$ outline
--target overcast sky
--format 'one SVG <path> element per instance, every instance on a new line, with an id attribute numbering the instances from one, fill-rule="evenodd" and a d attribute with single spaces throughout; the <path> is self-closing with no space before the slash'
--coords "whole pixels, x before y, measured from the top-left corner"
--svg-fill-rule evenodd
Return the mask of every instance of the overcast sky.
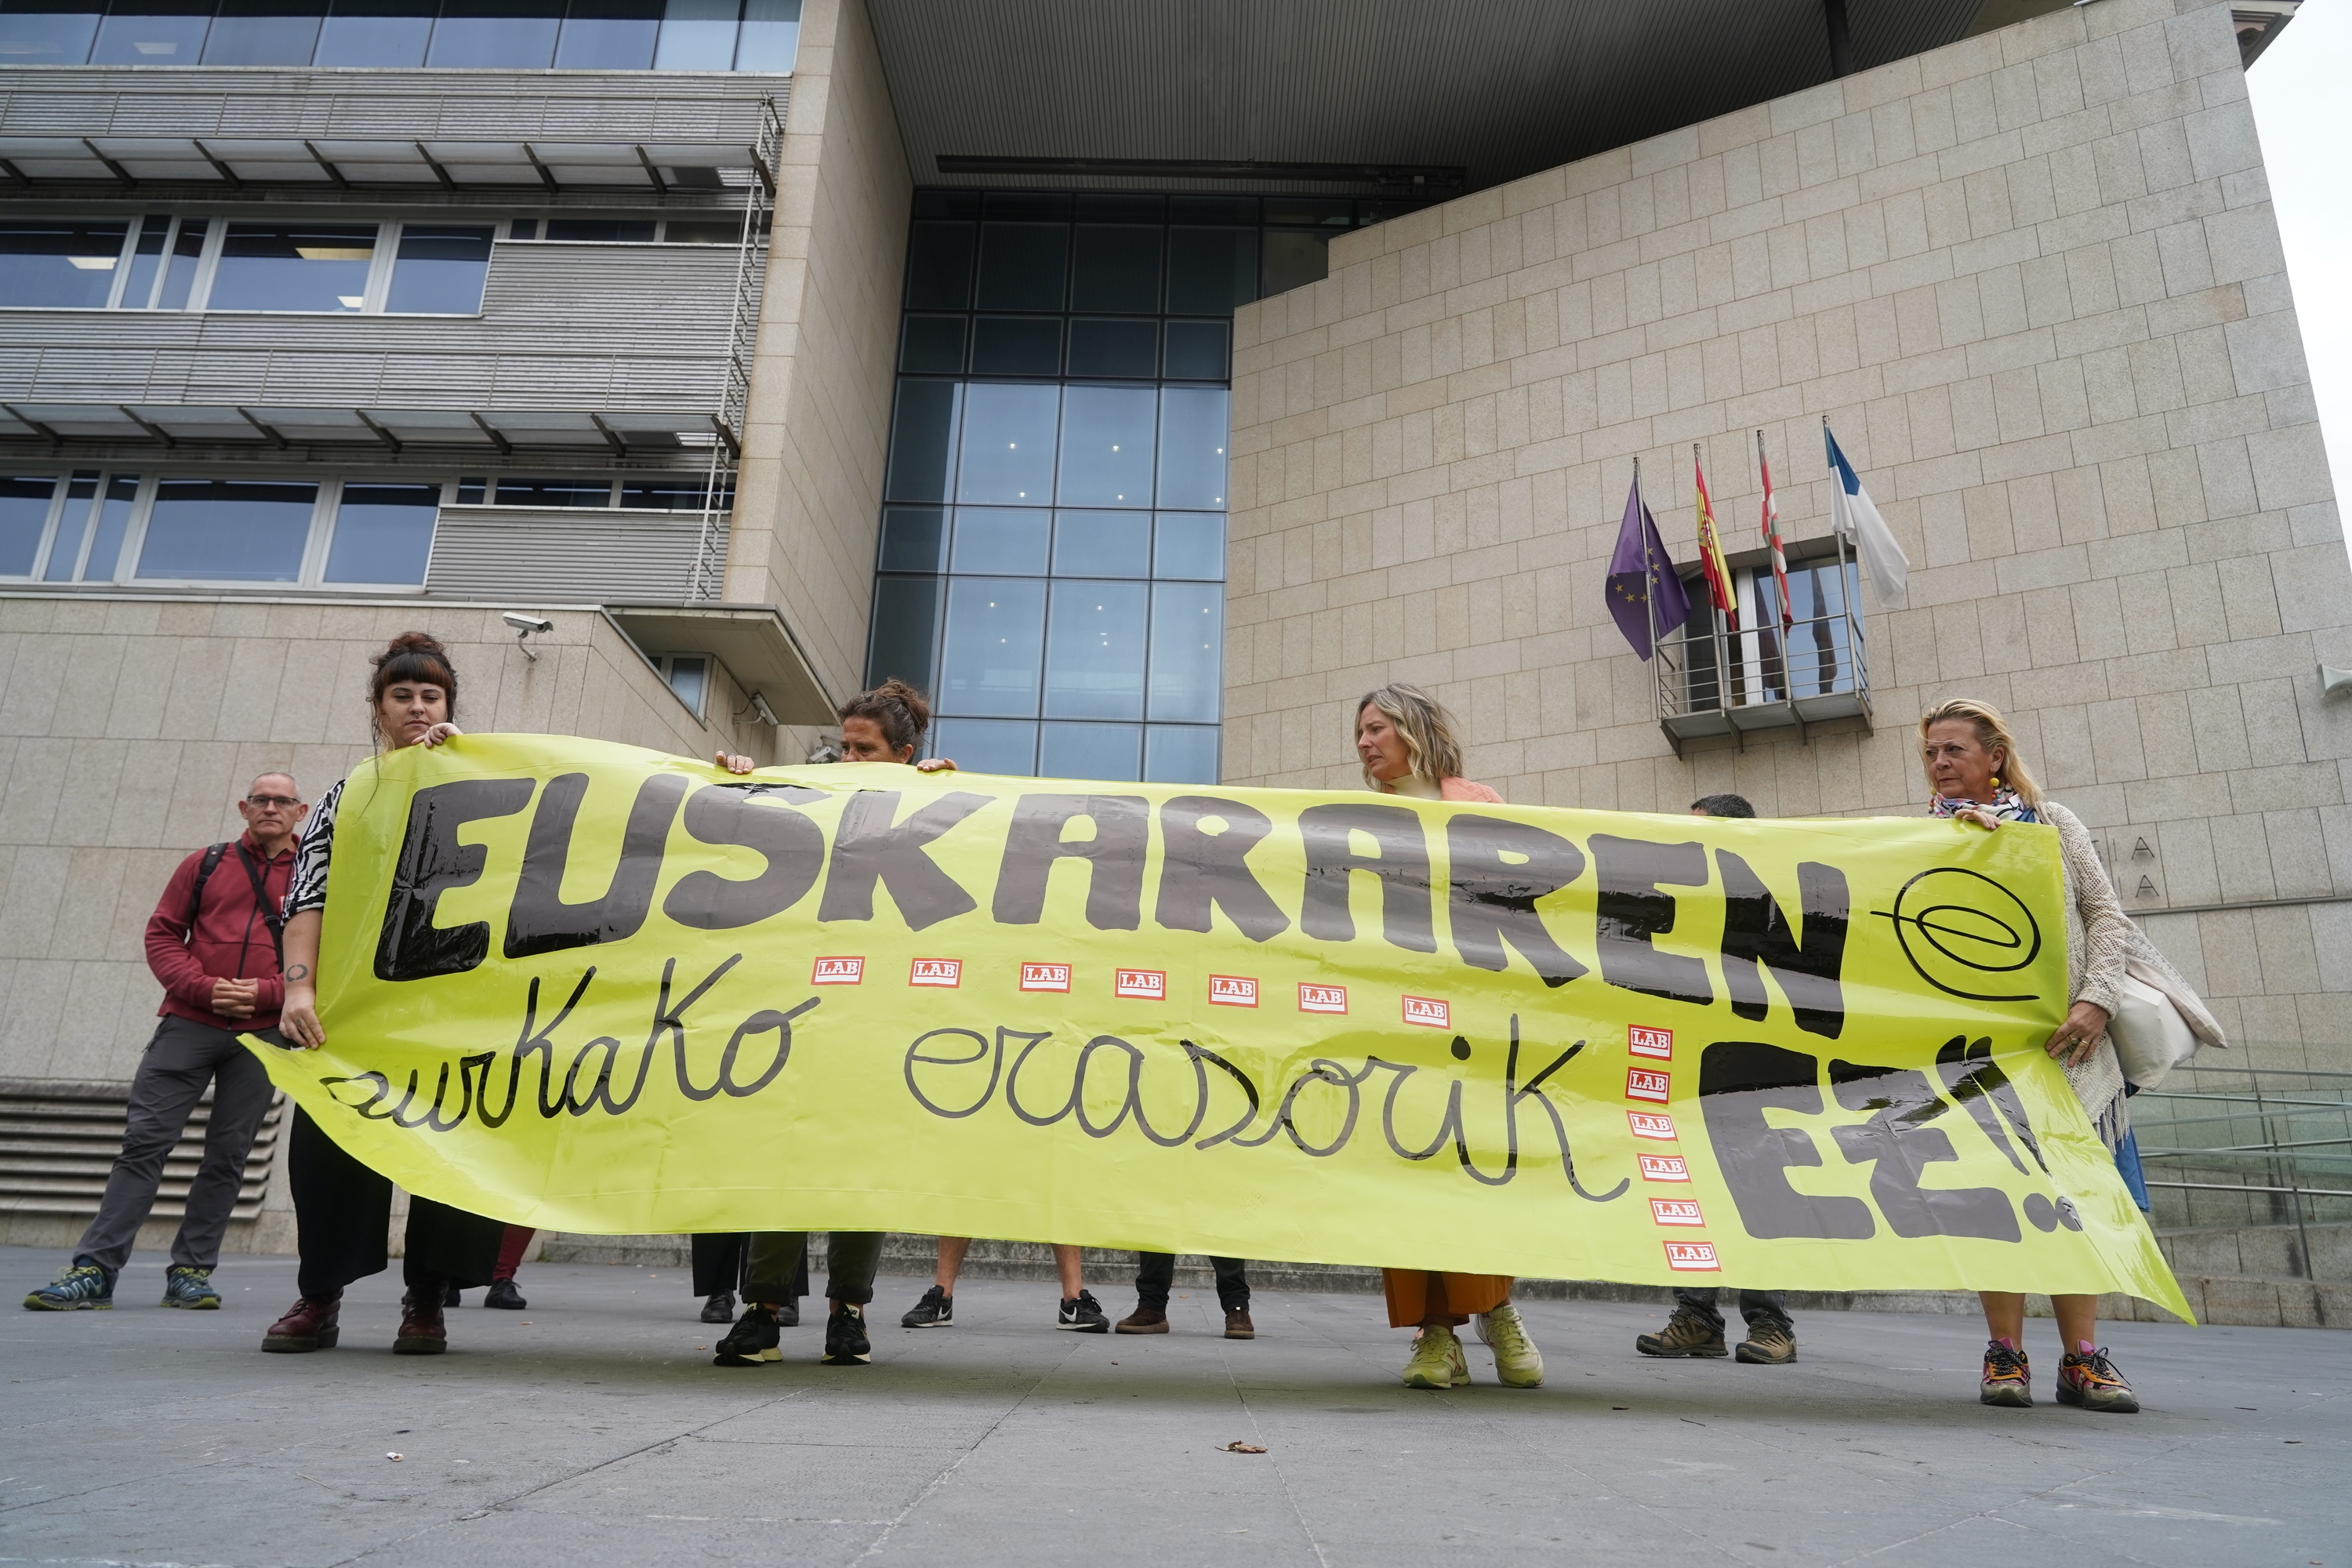
<path id="1" fill-rule="evenodd" d="M 2308 0 L 2247 74 L 2249 85 L 2340 508 L 2352 493 L 2352 0 Z"/>

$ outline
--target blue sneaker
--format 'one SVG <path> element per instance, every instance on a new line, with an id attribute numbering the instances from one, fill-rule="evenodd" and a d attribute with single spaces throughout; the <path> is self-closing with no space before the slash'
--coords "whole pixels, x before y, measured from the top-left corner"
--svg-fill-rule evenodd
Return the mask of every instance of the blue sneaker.
<path id="1" fill-rule="evenodd" d="M 77 1262 L 59 1274 L 52 1283 L 30 1292 L 23 1300 L 26 1310 L 58 1311 L 90 1310 L 110 1310 L 112 1303 L 113 1277 L 110 1272 L 95 1265 Z"/>
<path id="2" fill-rule="evenodd" d="M 194 1310 L 219 1310 L 222 1300 L 209 1280 L 213 1269 L 173 1265 L 167 1271 L 165 1290 L 160 1304 L 163 1307 Z"/>

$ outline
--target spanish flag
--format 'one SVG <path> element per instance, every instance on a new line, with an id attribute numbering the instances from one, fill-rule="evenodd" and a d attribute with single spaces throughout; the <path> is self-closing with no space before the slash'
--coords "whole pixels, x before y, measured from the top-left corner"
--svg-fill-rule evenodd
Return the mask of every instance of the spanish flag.
<path id="1" fill-rule="evenodd" d="M 1694 443 L 1694 467 L 1696 498 L 1696 522 L 1702 568 L 1714 607 L 1725 614 L 1730 630 L 1738 630 L 1738 605 L 1730 572 L 1719 542 L 1711 501 L 1700 460 L 1698 445 Z"/>

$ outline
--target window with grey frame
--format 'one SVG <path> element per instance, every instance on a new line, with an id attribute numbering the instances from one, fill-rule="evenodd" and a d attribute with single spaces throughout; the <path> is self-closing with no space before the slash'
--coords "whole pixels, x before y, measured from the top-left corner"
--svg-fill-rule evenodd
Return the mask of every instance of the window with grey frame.
<path id="1" fill-rule="evenodd" d="M 1321 279 L 1330 236 L 1406 209 L 1344 198 L 925 192 L 917 195 L 906 280 L 899 370 L 869 647 L 868 680 L 902 677 L 931 693 L 938 716 L 931 751 L 984 771 L 1175 783 L 1216 781 L 1221 698 L 1231 318 L 1236 305 Z"/>

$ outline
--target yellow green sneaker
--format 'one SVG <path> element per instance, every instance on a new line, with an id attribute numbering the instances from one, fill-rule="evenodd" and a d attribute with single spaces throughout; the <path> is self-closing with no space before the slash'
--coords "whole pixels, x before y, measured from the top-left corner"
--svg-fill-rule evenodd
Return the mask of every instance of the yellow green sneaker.
<path id="1" fill-rule="evenodd" d="M 1507 1302 L 1477 1317 L 1479 1336 L 1495 1354 L 1497 1378 L 1506 1387 L 1532 1388 L 1540 1386 L 1545 1374 L 1541 1353 L 1533 1343 L 1515 1306 Z"/>
<path id="2" fill-rule="evenodd" d="M 1462 1344 L 1451 1328 L 1436 1325 L 1423 1328 L 1415 1341 L 1412 1354 L 1402 1373 L 1403 1382 L 1408 1387 L 1443 1389 L 1467 1384 L 1470 1381 Z"/>

